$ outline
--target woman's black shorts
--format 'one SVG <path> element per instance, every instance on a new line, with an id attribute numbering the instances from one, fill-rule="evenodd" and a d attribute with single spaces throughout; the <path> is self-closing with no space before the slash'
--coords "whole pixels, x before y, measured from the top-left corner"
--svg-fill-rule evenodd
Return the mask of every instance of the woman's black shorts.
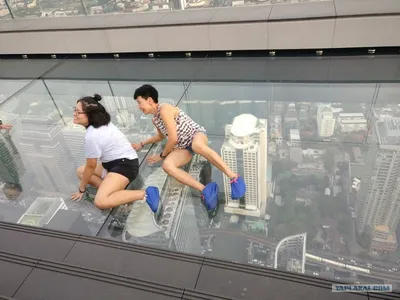
<path id="1" fill-rule="evenodd" d="M 117 173 L 126 177 L 131 182 L 137 177 L 139 170 L 139 161 L 137 158 L 132 160 L 133 159 L 121 158 L 123 159 L 119 159 L 104 163 L 102 163 L 104 169 L 105 169 L 109 172 Z"/>

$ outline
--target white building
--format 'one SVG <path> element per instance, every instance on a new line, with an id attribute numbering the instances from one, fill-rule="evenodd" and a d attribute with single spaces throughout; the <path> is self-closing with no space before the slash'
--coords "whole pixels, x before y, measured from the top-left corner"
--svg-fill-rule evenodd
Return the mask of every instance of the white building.
<path id="1" fill-rule="evenodd" d="M 243 114 L 234 118 L 233 123 L 225 126 L 225 140 L 221 149 L 221 154 L 224 160 L 233 171 L 239 173 L 243 178 L 246 184 L 246 193 L 244 197 L 244 204 L 241 205 L 239 199 L 231 199 L 231 193 L 230 180 L 224 174 L 223 181 L 226 200 L 225 211 L 231 213 L 236 213 L 255 216 L 260 216 L 262 203 L 267 200 L 267 119 L 258 119 L 254 116 L 249 114 Z"/>
<path id="2" fill-rule="evenodd" d="M 315 159 L 314 160 L 319 158 L 323 155 L 324 151 L 319 149 L 311 149 L 310 148 L 302 150 L 302 154 L 303 158 L 311 159 Z"/>
<path id="3" fill-rule="evenodd" d="M 365 118 L 363 113 L 340 113 L 339 116 L 339 122 L 340 130 L 343 132 L 347 133 L 357 131 L 366 130 L 368 125 L 367 121 Z"/>
<path id="4" fill-rule="evenodd" d="M 84 147 L 84 139 L 86 130 L 83 126 L 74 124 L 72 120 L 61 130 L 66 144 L 75 162 L 77 167 L 85 164 L 86 162 Z"/>
<path id="5" fill-rule="evenodd" d="M 274 264 L 275 269 L 281 266 L 285 266 L 290 271 L 295 271 L 299 273 L 305 273 L 306 251 L 307 233 L 305 232 L 303 233 L 286 237 L 279 241 L 275 249 Z M 299 261 L 293 264 L 293 260 Z M 295 270 L 292 269 L 295 267 Z"/>
<path id="6" fill-rule="evenodd" d="M 289 133 L 290 139 L 290 143 L 292 147 L 300 146 L 301 144 L 301 142 L 299 130 L 295 129 L 290 129 L 290 135 Z"/>
<path id="7" fill-rule="evenodd" d="M 335 127 L 336 120 L 333 113 L 331 106 L 326 104 L 320 103 L 318 105 L 317 114 L 317 118 L 318 132 L 319 136 L 324 138 L 326 137 L 330 137 L 333 135 Z"/>
<path id="8" fill-rule="evenodd" d="M 183 10 L 185 10 L 187 3 L 187 1 L 185 0 L 179 0 L 180 5 L 180 9 Z"/>

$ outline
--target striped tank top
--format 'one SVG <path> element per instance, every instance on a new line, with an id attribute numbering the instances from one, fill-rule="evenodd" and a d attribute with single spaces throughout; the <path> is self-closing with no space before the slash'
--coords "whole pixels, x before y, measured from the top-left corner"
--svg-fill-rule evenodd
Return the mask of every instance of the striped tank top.
<path id="1" fill-rule="evenodd" d="M 206 133 L 205 128 L 198 124 L 194 121 L 184 112 L 178 108 L 178 113 L 175 119 L 176 128 L 177 132 L 177 137 L 178 141 L 174 148 L 181 149 L 185 149 L 191 145 L 194 137 L 198 132 L 202 132 Z M 160 116 L 160 112 L 162 104 L 158 104 L 157 112 L 153 118 L 153 121 L 155 125 L 161 132 L 164 136 L 168 136 L 166 127 L 163 121 Z"/>

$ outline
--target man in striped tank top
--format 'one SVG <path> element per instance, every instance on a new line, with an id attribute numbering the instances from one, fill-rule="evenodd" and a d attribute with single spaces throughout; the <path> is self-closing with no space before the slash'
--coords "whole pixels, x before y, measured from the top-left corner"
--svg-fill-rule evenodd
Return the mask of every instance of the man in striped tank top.
<path id="1" fill-rule="evenodd" d="M 208 140 L 205 128 L 195 122 L 184 112 L 177 107 L 167 104 L 158 104 L 158 91 L 152 86 L 146 84 L 135 90 L 134 97 L 138 104 L 139 109 L 145 114 L 150 114 L 154 115 L 153 122 L 157 130 L 157 135 L 139 143 L 133 145 L 135 150 L 140 150 L 144 145 L 156 143 L 167 138 L 166 146 L 160 154 L 148 158 L 149 163 L 153 164 L 163 160 L 162 167 L 165 172 L 180 182 L 200 191 L 207 210 L 212 210 L 218 205 L 218 186 L 214 181 L 205 186 L 196 180 L 189 174 L 180 168 L 189 163 L 195 153 L 201 155 L 231 179 L 232 199 L 238 199 L 244 196 L 246 188 L 243 178 L 231 170 L 217 153 L 208 146 Z"/>

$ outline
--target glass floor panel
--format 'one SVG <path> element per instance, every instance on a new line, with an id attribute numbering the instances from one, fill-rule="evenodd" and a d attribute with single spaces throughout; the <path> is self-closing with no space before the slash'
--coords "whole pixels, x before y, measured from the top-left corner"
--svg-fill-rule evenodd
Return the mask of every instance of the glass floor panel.
<path id="1" fill-rule="evenodd" d="M 0 221 L 50 228 L 217 258 L 269 268 L 276 268 L 344 281 L 372 283 L 390 282 L 396 285 L 400 282 L 399 222 L 400 216 L 400 83 L 398 71 L 400 64 L 398 57 L 376 57 L 382 64 L 373 75 L 360 71 L 346 72 L 348 65 L 364 63 L 367 70 L 377 63 L 373 58 L 314 59 L 310 58 L 189 60 L 151 61 L 116 60 L 43 62 L 49 68 L 38 67 L 38 61 L 25 63 L 32 76 L 13 74 L 12 79 L 0 72 L 0 120 L 13 125 L 11 130 L 2 130 L 0 137 Z M 176 105 L 207 129 L 209 147 L 222 156 L 229 167 L 243 176 L 247 185 L 246 195 L 240 200 L 231 200 L 229 181 L 221 171 L 202 157 L 195 155 L 184 169 L 205 185 L 212 180 L 219 185 L 219 206 L 213 211 L 206 211 L 199 192 L 183 185 L 166 174 L 160 164 L 149 165 L 145 158 L 161 152 L 163 143 L 146 147 L 138 153 L 141 164 L 139 177 L 128 186 L 128 190 L 154 185 L 159 187 L 163 204 L 162 213 L 157 219 L 142 201 L 103 211 L 93 205 L 96 189 L 90 189 L 86 198 L 75 203 L 68 198 L 79 187 L 75 169 L 85 163 L 83 147 L 84 129 L 72 124 L 73 107 L 79 97 L 99 93 L 115 124 L 124 132 L 132 143 L 146 139 L 156 133 L 150 117 L 142 114 L 133 98 L 134 89 L 145 83 L 153 84 L 159 91 L 161 102 Z M 301 76 L 300 68 L 311 62 L 310 69 L 304 68 L 304 73 L 319 72 L 320 81 L 312 74 Z M 281 72 L 274 73 L 280 63 L 288 75 Z"/>

